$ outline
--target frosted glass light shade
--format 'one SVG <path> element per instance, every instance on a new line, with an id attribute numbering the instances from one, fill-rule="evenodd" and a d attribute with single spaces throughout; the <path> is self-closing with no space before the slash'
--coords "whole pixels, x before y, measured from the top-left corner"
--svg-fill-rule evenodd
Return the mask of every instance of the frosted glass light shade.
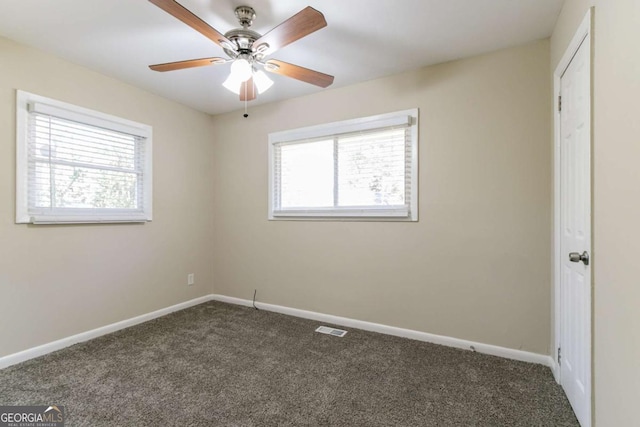
<path id="1" fill-rule="evenodd" d="M 267 77 L 267 75 L 261 70 L 253 73 L 253 80 L 255 84 L 259 94 L 261 94 L 265 92 L 273 85 L 273 81 Z"/>
<path id="2" fill-rule="evenodd" d="M 243 82 L 249 79 L 252 75 L 252 67 L 250 63 L 245 59 L 237 59 L 232 63 L 231 68 L 231 75 L 235 77 L 238 81 Z"/>
<path id="3" fill-rule="evenodd" d="M 240 94 L 241 83 L 243 82 L 234 76 L 233 71 L 223 83 L 223 86 L 230 91 L 238 95 Z"/>

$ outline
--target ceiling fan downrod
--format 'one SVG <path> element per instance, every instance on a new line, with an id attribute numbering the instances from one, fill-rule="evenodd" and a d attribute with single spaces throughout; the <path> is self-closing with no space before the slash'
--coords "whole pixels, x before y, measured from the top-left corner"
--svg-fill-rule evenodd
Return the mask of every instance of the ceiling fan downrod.
<path id="1" fill-rule="evenodd" d="M 256 14 L 253 8 L 248 6 L 240 6 L 235 9 L 235 15 L 242 27 L 247 28 L 251 26 L 255 17 L 256 19 Z"/>

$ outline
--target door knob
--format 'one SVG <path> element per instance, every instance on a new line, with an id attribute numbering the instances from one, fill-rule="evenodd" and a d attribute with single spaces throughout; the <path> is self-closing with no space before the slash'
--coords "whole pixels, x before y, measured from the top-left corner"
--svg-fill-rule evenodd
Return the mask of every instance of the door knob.
<path id="1" fill-rule="evenodd" d="M 585 265 L 589 265 L 589 255 L 587 251 L 585 251 L 581 254 L 577 252 L 575 252 L 569 253 L 569 260 L 572 262 L 577 262 L 575 263 L 582 261 Z"/>

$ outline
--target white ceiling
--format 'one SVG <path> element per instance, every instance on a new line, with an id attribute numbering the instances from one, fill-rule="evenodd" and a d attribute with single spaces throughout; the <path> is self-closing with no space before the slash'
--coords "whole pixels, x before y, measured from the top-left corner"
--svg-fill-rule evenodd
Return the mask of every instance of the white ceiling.
<path id="1" fill-rule="evenodd" d="M 250 105 L 261 104 L 353 84 L 425 66 L 517 45 L 550 36 L 564 0 L 308 0 L 304 2 L 297 0 L 178 0 L 181 4 L 222 33 L 239 26 L 234 14 L 235 7 L 246 4 L 255 8 L 257 16 L 252 29 L 263 34 L 308 5 L 322 12 L 329 25 L 269 56 L 336 76 L 334 84 L 325 90 L 284 76 L 269 74 L 275 82 L 274 86 Z M 221 48 L 194 30 L 145 0 L 1 0 L 0 5 L 0 35 L 40 49 L 207 113 L 215 114 L 244 108 L 238 97 L 220 86 L 229 72 L 229 64 L 160 73 L 149 70 L 147 65 L 212 56 L 225 56 Z"/>

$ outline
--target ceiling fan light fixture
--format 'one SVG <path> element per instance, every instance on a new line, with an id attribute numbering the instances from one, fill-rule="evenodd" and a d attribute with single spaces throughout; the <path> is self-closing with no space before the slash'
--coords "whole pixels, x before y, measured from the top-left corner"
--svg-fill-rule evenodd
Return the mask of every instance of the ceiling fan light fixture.
<path id="1" fill-rule="evenodd" d="M 223 83 L 223 87 L 236 94 L 237 95 L 239 95 L 242 82 L 242 81 L 236 78 L 232 72 L 228 77 Z"/>
<path id="2" fill-rule="evenodd" d="M 261 94 L 265 92 L 272 86 L 274 82 L 261 70 L 254 72 L 253 76 L 253 80 L 255 84 L 259 94 Z"/>
<path id="3" fill-rule="evenodd" d="M 242 58 L 238 58 L 232 63 L 231 68 L 231 74 L 237 81 L 242 82 L 247 81 L 252 75 L 252 67 L 250 63 L 246 59 Z"/>

